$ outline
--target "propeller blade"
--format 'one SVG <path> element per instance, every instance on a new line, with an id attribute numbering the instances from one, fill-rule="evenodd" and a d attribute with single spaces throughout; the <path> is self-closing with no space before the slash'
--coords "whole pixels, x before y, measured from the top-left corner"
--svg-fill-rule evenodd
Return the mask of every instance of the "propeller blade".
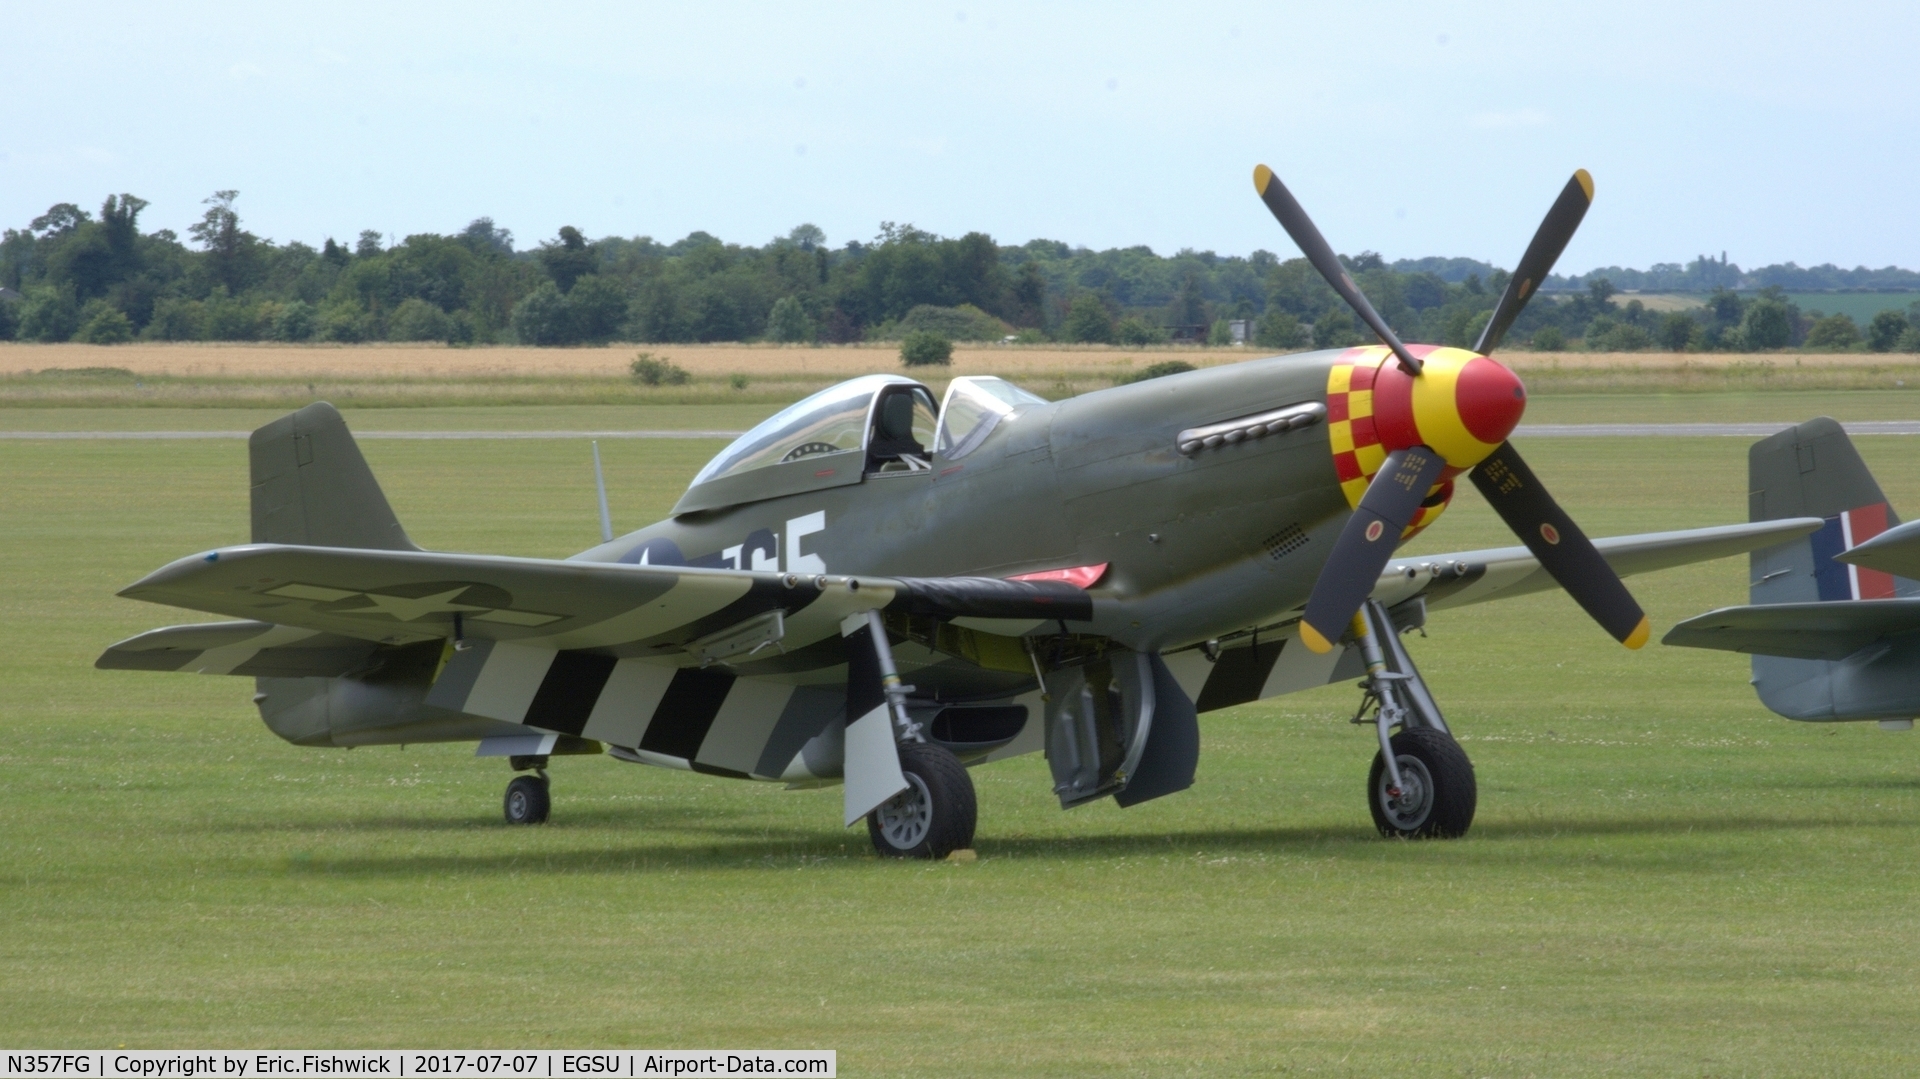
<path id="1" fill-rule="evenodd" d="M 1503 443 L 1472 471 L 1472 479 L 1494 509 L 1555 579 L 1603 629 L 1627 647 L 1635 650 L 1645 644 L 1651 631 L 1648 619 L 1614 570 L 1545 489 L 1509 441 Z"/>
<path id="2" fill-rule="evenodd" d="M 1255 169 L 1254 182 L 1260 197 L 1313 266 L 1381 341 L 1390 348 L 1406 372 L 1415 375 L 1420 373 L 1422 366 L 1386 324 L 1354 282 L 1305 211 L 1268 166 L 1261 164 Z"/>
<path id="3" fill-rule="evenodd" d="M 1300 628 L 1301 638 L 1315 653 L 1329 652 L 1374 587 L 1398 545 L 1402 533 L 1446 467 L 1444 459 L 1423 445 L 1391 453 L 1374 477 L 1319 574 L 1307 604 Z"/>
<path id="4" fill-rule="evenodd" d="M 1498 346 L 1539 285 L 1550 272 L 1578 228 L 1592 201 L 1594 183 L 1585 169 L 1574 173 L 1542 221 L 1502 294 L 1491 317 L 1472 349 L 1487 356 Z"/>

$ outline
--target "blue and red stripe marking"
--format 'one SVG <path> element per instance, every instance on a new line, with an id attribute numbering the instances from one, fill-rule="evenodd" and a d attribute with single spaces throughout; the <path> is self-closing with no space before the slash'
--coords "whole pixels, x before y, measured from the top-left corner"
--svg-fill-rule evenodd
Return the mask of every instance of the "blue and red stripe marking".
<path id="1" fill-rule="evenodd" d="M 1838 516 L 1826 518 L 1822 528 L 1810 536 L 1814 556 L 1815 576 L 1820 601 L 1892 598 L 1896 596 L 1895 577 L 1885 572 L 1835 561 L 1836 556 L 1877 536 L 1889 529 L 1891 515 L 1887 503 L 1878 503 L 1845 511 Z"/>

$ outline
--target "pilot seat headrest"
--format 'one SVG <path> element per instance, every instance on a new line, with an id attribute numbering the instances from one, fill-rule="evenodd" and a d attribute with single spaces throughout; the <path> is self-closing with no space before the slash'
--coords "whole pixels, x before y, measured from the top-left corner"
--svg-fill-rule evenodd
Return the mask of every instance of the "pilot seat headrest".
<path id="1" fill-rule="evenodd" d="M 882 402 L 879 421 L 879 433 L 885 440 L 903 442 L 912 440 L 912 422 L 913 402 L 911 393 L 897 393 L 887 396 Z"/>

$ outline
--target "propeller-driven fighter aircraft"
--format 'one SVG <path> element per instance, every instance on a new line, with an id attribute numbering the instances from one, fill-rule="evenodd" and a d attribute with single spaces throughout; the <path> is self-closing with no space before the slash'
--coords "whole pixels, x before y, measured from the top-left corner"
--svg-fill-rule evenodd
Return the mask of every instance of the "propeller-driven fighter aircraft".
<path id="1" fill-rule="evenodd" d="M 1403 344 L 1369 304 L 1287 189 L 1263 165 L 1255 175 L 1262 199 L 1333 287 L 1384 343 L 1219 366 L 1049 402 L 997 377 L 955 377 L 941 401 L 912 379 L 876 374 L 831 387 L 778 413 L 727 447 L 698 473 L 668 519 L 562 561 L 428 552 L 410 542 L 335 409 L 318 403 L 255 431 L 251 444 L 253 542 L 184 557 L 123 590 L 127 597 L 246 619 L 157 629 L 110 647 L 98 667 L 254 675 L 266 725 L 293 743 L 318 747 L 468 740 L 517 769 L 504 803 L 509 822 L 545 820 L 551 757 L 604 751 L 620 760 L 797 786 L 842 785 L 845 823 L 866 819 L 877 851 L 936 858 L 972 844 L 977 810 L 967 767 L 1043 749 L 1063 808 L 1109 796 L 1129 806 L 1191 786 L 1201 746 L 1196 714 L 1352 677 L 1364 680 L 1359 714 L 1378 736 L 1367 801 L 1383 835 L 1456 836 L 1469 829 L 1477 800 L 1473 771 L 1399 638 L 1434 609 L 1562 586 L 1617 640 L 1638 648 L 1649 625 L 1618 576 L 1743 552 L 1818 528 L 1819 521 L 1774 521 L 1589 542 L 1507 441 L 1526 403 L 1519 378 L 1489 356 L 1572 235 L 1592 195 L 1581 171 L 1550 210 L 1473 350 Z M 1526 546 L 1395 561 L 1395 548 L 1442 514 L 1466 472 Z"/>
<path id="2" fill-rule="evenodd" d="M 1749 452 L 1750 516 L 1756 521 L 1803 517 L 1820 518 L 1823 527 L 1811 534 L 1751 553 L 1750 605 L 1718 609 L 1678 624 L 1662 639 L 1665 644 L 1751 653 L 1752 685 L 1767 708 L 1789 719 L 1817 722 L 1876 720 L 1886 729 L 1911 730 L 1920 703 L 1920 521 L 1902 524 L 1841 425 L 1824 416 L 1756 442 Z"/>

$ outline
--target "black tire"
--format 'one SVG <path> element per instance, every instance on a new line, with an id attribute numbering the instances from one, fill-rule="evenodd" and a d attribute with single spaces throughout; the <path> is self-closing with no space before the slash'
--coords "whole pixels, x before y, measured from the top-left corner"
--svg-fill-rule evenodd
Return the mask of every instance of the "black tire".
<path id="1" fill-rule="evenodd" d="M 906 743 L 899 746 L 902 770 L 909 788 L 872 811 L 867 818 L 869 833 L 876 851 L 888 857 L 941 859 L 953 851 L 972 847 L 977 820 L 977 797 L 968 771 L 950 751 L 930 744 Z"/>
<path id="2" fill-rule="evenodd" d="M 1406 788 L 1397 800 L 1386 791 L 1390 783 L 1383 756 L 1376 752 L 1368 779 L 1368 804 L 1379 833 L 1388 838 L 1455 838 L 1465 834 L 1471 826 L 1477 803 L 1477 786 L 1471 762 L 1454 738 L 1434 728 L 1403 729 L 1390 740 Z"/>
<path id="3" fill-rule="evenodd" d="M 545 777 L 524 775 L 515 778 L 508 784 L 503 805 L 505 819 L 508 824 L 539 824 L 547 821 L 551 806 L 548 781 Z"/>

